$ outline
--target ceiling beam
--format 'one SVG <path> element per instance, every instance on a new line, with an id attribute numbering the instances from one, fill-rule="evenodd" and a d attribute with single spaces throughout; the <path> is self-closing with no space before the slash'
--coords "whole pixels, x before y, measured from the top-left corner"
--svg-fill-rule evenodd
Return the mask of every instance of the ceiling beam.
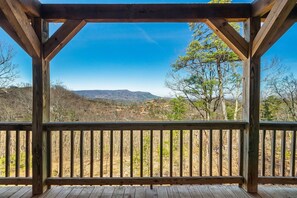
<path id="1" fill-rule="evenodd" d="M 266 49 L 274 38 L 274 36 L 279 29 L 280 29 L 282 25 L 285 21 L 294 7 L 295 7 L 296 3 L 297 0 L 277 0 L 274 5 L 266 19 L 260 30 L 257 34 L 253 42 L 253 46 L 252 53 L 253 57 L 254 55 L 261 56 L 264 48 L 265 49 Z"/>
<path id="2" fill-rule="evenodd" d="M 63 22 L 67 20 L 85 20 L 88 22 L 194 22 L 203 21 L 209 17 L 218 18 L 225 18 L 229 21 L 243 21 L 251 16 L 251 4 L 42 4 L 41 7 L 42 18 L 52 22 Z"/>
<path id="3" fill-rule="evenodd" d="M 54 58 L 63 47 L 86 25 L 86 22 L 82 20 L 68 20 L 56 31 L 44 45 L 44 58 L 48 61 L 49 61 Z"/>
<path id="4" fill-rule="evenodd" d="M 23 10 L 22 6 L 18 0 L 0 0 L 0 7 L 11 26 L 14 30 L 25 47 L 30 55 L 30 56 L 35 57 L 40 57 L 40 42 L 24 11 Z"/>
<path id="5" fill-rule="evenodd" d="M 30 16 L 36 17 L 40 17 L 40 13 L 41 3 L 40 4 L 39 0 L 19 0 L 23 8 L 27 15 L 28 14 Z"/>
<path id="6" fill-rule="evenodd" d="M 11 25 L 7 20 L 1 10 L 0 11 L 0 26 L 9 36 L 27 52 L 27 50 L 20 39 L 19 38 L 18 36 Z"/>
<path id="7" fill-rule="evenodd" d="M 291 19 L 288 18 L 281 26 L 276 33 L 269 42 L 258 51 L 259 54 L 263 54 L 267 52 L 283 35 L 295 24 L 295 20 Z"/>
<path id="8" fill-rule="evenodd" d="M 255 17 L 260 17 L 269 12 L 272 8 L 276 0 L 255 0 L 252 4 L 252 16 Z"/>
<path id="9" fill-rule="evenodd" d="M 234 52 L 238 55 L 240 59 L 245 60 L 248 58 L 249 49 L 249 45 L 247 41 L 229 24 L 226 20 L 221 18 L 217 18 L 215 19 L 211 18 L 211 19 L 206 20 L 206 24 L 216 33 L 218 37 L 222 39 Z"/>

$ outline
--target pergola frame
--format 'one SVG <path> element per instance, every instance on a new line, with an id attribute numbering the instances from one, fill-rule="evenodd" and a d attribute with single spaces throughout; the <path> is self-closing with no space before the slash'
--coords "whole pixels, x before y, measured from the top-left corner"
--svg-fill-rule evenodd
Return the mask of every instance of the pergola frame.
<path id="1" fill-rule="evenodd" d="M 42 4 L 37 0 L 0 0 L 0 26 L 32 57 L 33 67 L 33 118 L 32 122 L 33 142 L 33 195 L 42 194 L 48 187 L 45 181 L 48 175 L 47 171 L 48 161 L 47 143 L 49 138 L 43 129 L 43 124 L 50 122 L 50 70 L 49 63 L 70 40 L 89 22 L 204 22 L 244 61 L 243 84 L 243 119 L 248 122 L 244 135 L 244 166 L 243 170 L 244 182 L 243 186 L 249 192 L 257 192 L 258 176 L 259 113 L 260 93 L 260 58 L 297 20 L 297 11 L 296 0 L 256 0 L 250 4 Z M 228 22 L 244 22 L 244 38 L 239 34 Z M 64 24 L 49 38 L 49 22 L 63 22 Z"/>

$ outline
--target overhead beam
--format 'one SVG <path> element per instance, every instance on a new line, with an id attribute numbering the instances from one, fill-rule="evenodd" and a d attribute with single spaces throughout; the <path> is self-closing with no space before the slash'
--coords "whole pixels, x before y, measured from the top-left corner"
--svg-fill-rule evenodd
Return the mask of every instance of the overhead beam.
<path id="1" fill-rule="evenodd" d="M 207 20 L 206 19 L 206 23 L 217 35 L 220 38 L 238 55 L 241 60 L 245 60 L 248 58 L 249 50 L 249 45 L 247 41 L 224 19 L 220 18 L 211 18 Z"/>
<path id="2" fill-rule="evenodd" d="M 260 17 L 269 12 L 272 8 L 276 0 L 255 0 L 252 4 L 252 16 L 255 17 Z"/>
<path id="3" fill-rule="evenodd" d="M 203 21 L 209 17 L 218 18 L 225 18 L 229 21 L 243 21 L 250 17 L 251 13 L 251 4 L 42 4 L 41 8 L 42 18 L 52 22 L 63 22 L 67 20 L 85 20 L 88 22 L 194 22 Z"/>
<path id="4" fill-rule="evenodd" d="M 33 57 L 39 57 L 40 55 L 40 42 L 24 11 L 23 10 L 22 6 L 18 0 L 0 0 L 0 7 L 2 10 L 8 21 L 14 29 L 16 33 L 20 39 L 30 55 Z"/>
<path id="5" fill-rule="evenodd" d="M 86 22 L 82 20 L 67 20 L 50 38 L 44 45 L 44 58 L 48 61 L 49 61 L 54 58 L 55 55 L 75 36 L 86 24 Z"/>
<path id="6" fill-rule="evenodd" d="M 257 34 L 254 40 L 253 45 L 252 52 L 252 56 L 256 55 L 258 56 L 262 56 L 261 52 L 266 48 L 274 37 L 276 33 L 280 28 L 285 21 L 296 4 L 296 0 L 278 0 L 274 5 L 264 23 L 260 30 Z"/>
<path id="7" fill-rule="evenodd" d="M 28 14 L 30 16 L 36 17 L 40 17 L 40 13 L 41 3 L 40 4 L 39 0 L 20 0 L 20 2 L 23 8 L 27 15 Z"/>
<path id="8" fill-rule="evenodd" d="M 14 41 L 27 52 L 28 52 L 27 50 L 18 36 L 9 22 L 4 18 L 2 18 L 3 14 L 1 10 L 0 11 L 0 26 Z"/>
<path id="9" fill-rule="evenodd" d="M 281 26 L 276 33 L 269 42 L 258 51 L 259 54 L 263 54 L 267 52 L 283 35 L 295 24 L 295 20 L 288 18 Z"/>

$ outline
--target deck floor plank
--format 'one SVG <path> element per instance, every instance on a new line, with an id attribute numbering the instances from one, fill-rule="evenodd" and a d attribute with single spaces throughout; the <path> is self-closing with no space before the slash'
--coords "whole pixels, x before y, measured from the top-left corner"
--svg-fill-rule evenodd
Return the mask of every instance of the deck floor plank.
<path id="1" fill-rule="evenodd" d="M 10 196 L 10 198 L 18 198 L 22 196 L 29 191 L 30 191 L 31 188 L 27 186 L 25 186 L 23 187 Z"/>
<path id="2" fill-rule="evenodd" d="M 53 198 L 57 197 L 57 196 L 63 189 L 63 187 L 61 186 L 55 186 L 57 187 L 53 187 L 46 192 L 40 197 L 45 198 Z"/>
<path id="3" fill-rule="evenodd" d="M 79 195 L 80 198 L 89 198 L 93 191 L 95 187 L 84 187 Z"/>
<path id="4" fill-rule="evenodd" d="M 113 187 L 108 187 L 110 186 L 106 187 L 105 187 L 101 195 L 102 198 L 111 198 L 114 192 L 115 188 Z"/>
<path id="5" fill-rule="evenodd" d="M 112 198 L 122 198 L 124 195 L 125 191 L 125 187 L 123 186 L 118 186 L 120 187 L 116 187 L 112 195 Z"/>
<path id="6" fill-rule="evenodd" d="M 198 185 L 200 186 L 193 186 L 198 190 L 199 190 L 204 198 L 214 198 L 213 194 L 210 192 L 208 186 L 202 185 Z"/>
<path id="7" fill-rule="evenodd" d="M 0 196 L 1 197 L 6 198 L 11 196 L 16 193 L 18 192 L 16 191 L 18 191 L 23 187 L 17 186 L 15 187 L 10 188 L 6 191 L 1 193 Z"/>
<path id="8" fill-rule="evenodd" d="M 86 187 L 80 186 L 52 186 L 52 188 L 42 195 L 33 197 L 36 198 L 55 198 L 53 197 L 61 198 L 65 197 L 69 198 L 76 197 L 82 197 L 97 198 L 101 197 L 106 198 L 114 197 L 129 198 L 170 198 L 215 198 L 219 197 L 230 198 L 238 198 L 236 197 L 245 198 L 297 198 L 297 186 L 265 185 L 259 185 L 259 189 L 258 194 L 251 194 L 247 193 L 241 188 L 235 185 L 183 185 L 181 186 L 155 186 L 151 190 L 149 186 L 113 186 L 115 187 L 107 186 Z M 32 191 L 31 186 L 17 186 L 13 187 L 7 186 L 2 186 L 0 189 L 0 198 L 19 198 L 17 197 L 27 198 L 32 197 Z"/>
<path id="9" fill-rule="evenodd" d="M 125 189 L 124 196 L 122 197 L 127 198 L 134 198 L 135 196 L 135 192 L 136 190 L 134 186 L 130 186 L 132 187 L 126 187 Z"/>
<path id="10" fill-rule="evenodd" d="M 144 197 L 145 198 L 145 192 L 146 188 L 149 188 L 147 187 L 136 187 L 135 192 L 135 198 L 140 198 Z"/>
<path id="11" fill-rule="evenodd" d="M 168 196 L 166 188 L 163 186 L 159 186 L 158 188 L 157 186 L 158 197 L 167 198 L 168 198 Z"/>
<path id="12" fill-rule="evenodd" d="M 180 197 L 185 198 L 191 198 L 192 197 L 186 185 L 181 185 L 183 186 L 175 186 L 175 187 L 177 190 L 180 196 Z"/>
<path id="13" fill-rule="evenodd" d="M 104 187 L 100 186 L 96 186 L 98 187 L 95 187 L 91 194 L 89 198 L 96 198 L 101 197 L 102 193 L 103 193 Z"/>
<path id="14" fill-rule="evenodd" d="M 195 188 L 192 186 L 188 186 L 188 190 L 191 195 L 191 197 L 195 198 L 193 197 L 198 198 L 203 198 L 203 196 L 199 190 L 197 189 L 199 188 Z"/>

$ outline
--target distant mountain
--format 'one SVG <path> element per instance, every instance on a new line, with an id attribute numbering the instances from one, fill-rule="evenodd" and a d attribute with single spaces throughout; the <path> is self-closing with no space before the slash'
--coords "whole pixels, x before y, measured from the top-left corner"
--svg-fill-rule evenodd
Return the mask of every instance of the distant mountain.
<path id="1" fill-rule="evenodd" d="M 161 98 L 148 92 L 144 92 L 138 91 L 134 92 L 127 90 L 81 90 L 77 91 L 72 91 L 75 93 L 81 96 L 91 99 L 103 99 L 119 101 L 138 102 L 140 102 L 154 99 Z"/>

